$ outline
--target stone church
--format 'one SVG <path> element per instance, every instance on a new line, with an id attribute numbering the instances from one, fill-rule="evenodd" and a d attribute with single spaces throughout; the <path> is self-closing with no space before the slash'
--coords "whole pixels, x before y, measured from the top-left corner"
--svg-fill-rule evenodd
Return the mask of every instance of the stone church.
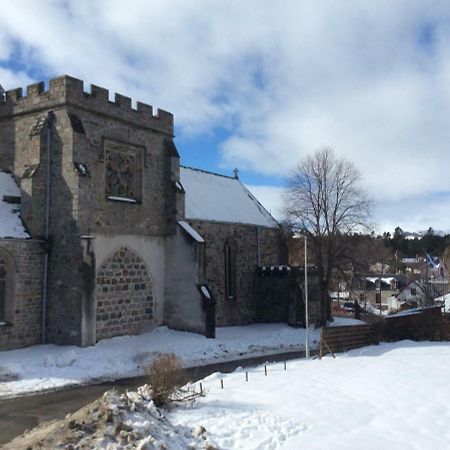
<path id="1" fill-rule="evenodd" d="M 278 224 L 235 175 L 230 177 L 182 166 L 174 140 L 174 122 L 172 114 L 139 102 L 133 108 L 130 98 L 117 94 L 111 102 L 107 90 L 94 85 L 86 92 L 82 81 L 68 76 L 50 80 L 47 91 L 43 82 L 28 86 L 25 96 L 20 88 L 0 94 L 0 349 L 12 349 L 45 342 L 57 344 L 93 345 L 99 340 L 120 335 L 141 333 L 163 324 L 175 329 L 191 331 L 214 337 L 215 327 L 279 320 L 271 314 L 270 300 L 259 298 L 258 277 L 262 267 L 285 265 L 287 256 Z M 280 319 L 287 320 L 284 308 Z"/>

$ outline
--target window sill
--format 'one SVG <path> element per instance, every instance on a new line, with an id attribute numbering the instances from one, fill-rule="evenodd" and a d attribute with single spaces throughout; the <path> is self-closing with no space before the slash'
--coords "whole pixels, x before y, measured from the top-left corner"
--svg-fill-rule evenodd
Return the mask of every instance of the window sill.
<path id="1" fill-rule="evenodd" d="M 139 203 L 137 200 L 125 197 L 108 196 L 107 199 L 113 201 L 128 203 L 136 204 Z"/>

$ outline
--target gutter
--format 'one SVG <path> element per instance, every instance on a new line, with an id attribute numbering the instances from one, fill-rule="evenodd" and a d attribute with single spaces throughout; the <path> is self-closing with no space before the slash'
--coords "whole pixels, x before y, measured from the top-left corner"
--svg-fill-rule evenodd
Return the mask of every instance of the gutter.
<path id="1" fill-rule="evenodd" d="M 52 126 L 55 116 L 53 111 L 49 111 L 47 115 L 47 128 L 46 151 L 46 163 L 45 186 L 44 235 L 44 269 L 42 295 L 42 319 L 41 328 L 42 344 L 46 344 L 47 307 L 48 299 L 48 273 L 49 252 L 50 248 L 49 237 L 50 207 L 51 163 Z"/>

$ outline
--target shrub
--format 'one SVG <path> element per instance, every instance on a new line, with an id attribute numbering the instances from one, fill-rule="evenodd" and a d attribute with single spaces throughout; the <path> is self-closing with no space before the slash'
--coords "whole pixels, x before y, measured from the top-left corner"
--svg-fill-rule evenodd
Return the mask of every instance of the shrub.
<path id="1" fill-rule="evenodd" d="M 185 372 L 182 367 L 180 359 L 175 354 L 164 354 L 155 359 L 151 365 L 147 368 L 148 381 L 151 386 L 153 399 L 156 406 L 161 407 L 166 407 L 173 402 L 194 402 L 200 397 L 205 395 L 205 392 L 195 392 L 195 386 L 187 385 L 188 380 Z"/>

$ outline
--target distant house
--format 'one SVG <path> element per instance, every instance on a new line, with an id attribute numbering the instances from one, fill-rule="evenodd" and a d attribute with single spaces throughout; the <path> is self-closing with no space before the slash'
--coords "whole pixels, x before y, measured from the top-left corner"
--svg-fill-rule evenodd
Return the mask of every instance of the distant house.
<path id="1" fill-rule="evenodd" d="M 381 305 L 383 309 L 388 309 L 388 299 L 396 295 L 402 287 L 407 284 L 407 280 L 406 276 L 399 274 L 358 274 L 353 277 L 352 284 L 352 298 L 356 300 L 362 305 L 364 304 Z"/>
<path id="2" fill-rule="evenodd" d="M 406 286 L 402 287 L 396 296 L 397 300 L 402 304 L 406 302 L 411 303 L 416 303 L 416 305 L 424 304 L 426 296 L 426 291 L 422 283 L 413 280 L 409 282 Z"/>
<path id="3" fill-rule="evenodd" d="M 423 258 L 418 256 L 414 257 L 403 258 L 402 263 L 404 266 L 405 273 L 412 279 L 417 280 L 433 279 L 434 280 L 443 282 L 443 281 L 447 282 L 449 276 L 447 268 L 445 267 L 445 263 L 438 257 L 427 254 Z"/>

